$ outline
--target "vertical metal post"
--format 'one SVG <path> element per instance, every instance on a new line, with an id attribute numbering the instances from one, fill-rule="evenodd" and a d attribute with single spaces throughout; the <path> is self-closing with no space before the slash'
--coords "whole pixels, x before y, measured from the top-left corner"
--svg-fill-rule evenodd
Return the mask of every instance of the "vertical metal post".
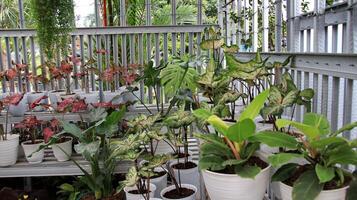
<path id="1" fill-rule="evenodd" d="M 325 32 L 326 31 L 324 23 L 325 21 L 325 16 L 323 15 L 325 8 L 326 4 L 326 0 L 315 0 L 315 11 L 316 15 L 314 18 L 314 36 L 313 34 L 314 47 L 313 51 L 316 52 L 325 52 L 325 42 L 327 39 Z"/>
<path id="2" fill-rule="evenodd" d="M 247 40 L 250 38 L 249 30 L 250 24 L 249 19 L 245 18 L 244 19 L 244 39 Z M 247 10 L 249 7 L 249 2 L 248 0 L 244 0 L 244 7 L 243 16 L 246 16 L 247 14 Z"/>
<path id="3" fill-rule="evenodd" d="M 103 83 L 101 79 L 98 80 L 99 92 L 99 96 L 100 102 L 103 102 L 104 99 L 102 98 L 104 97 L 103 94 Z M 102 56 L 99 52 L 97 55 L 97 60 L 98 70 L 101 75 L 102 72 Z M 96 35 L 96 48 L 97 50 L 101 49 L 101 37 L 100 35 Z"/>
<path id="4" fill-rule="evenodd" d="M 225 31 L 226 45 L 229 46 L 231 45 L 231 21 L 229 15 L 229 9 L 230 5 L 227 4 L 227 0 L 225 0 L 224 15 L 225 20 L 224 18 L 225 27 Z"/>
<path id="5" fill-rule="evenodd" d="M 20 29 L 26 28 L 25 27 L 24 13 L 23 4 L 23 0 L 18 0 L 19 16 L 19 21 Z"/>
<path id="6" fill-rule="evenodd" d="M 219 27 L 223 30 L 223 25 L 224 27 L 223 22 L 223 17 L 222 2 L 224 0 L 218 0 L 217 2 L 218 22 Z"/>
<path id="7" fill-rule="evenodd" d="M 76 50 L 76 38 L 78 38 L 74 35 L 72 35 L 72 59 L 77 59 Z M 78 89 L 78 78 L 77 76 L 74 77 L 75 89 Z M 77 74 L 77 67 L 76 65 L 73 67 L 73 71 L 75 75 Z"/>
<path id="8" fill-rule="evenodd" d="M 242 29 L 241 24 L 239 21 L 237 25 L 237 30 L 236 30 L 238 33 L 237 40 L 237 44 L 240 48 L 242 36 Z M 237 0 L 237 15 L 239 19 L 241 19 L 242 13 L 242 0 Z"/>
<path id="9" fill-rule="evenodd" d="M 263 11 L 262 15 L 263 25 L 263 29 L 262 46 L 262 50 L 263 52 L 267 52 L 269 51 L 268 47 L 269 33 L 269 1 L 267 0 L 263 0 Z"/>
<path id="10" fill-rule="evenodd" d="M 332 95 L 331 110 L 331 127 L 332 131 L 336 131 L 338 127 L 338 122 L 339 114 L 338 116 L 339 110 L 339 95 L 340 78 L 336 77 L 333 77 L 332 82 L 332 92 L 331 97 Z"/>
<path id="11" fill-rule="evenodd" d="M 253 41 L 252 45 L 253 47 L 253 51 L 256 52 L 258 48 L 258 0 L 253 0 Z"/>
<path id="12" fill-rule="evenodd" d="M 99 0 L 95 0 L 94 3 L 95 7 L 94 5 L 95 9 L 95 17 L 96 15 L 95 21 L 96 27 L 102 26 L 101 25 L 100 15 Z"/>
<path id="13" fill-rule="evenodd" d="M 2 48 L 1 37 L 0 40 L 0 70 L 3 71 L 4 69 L 3 57 L 2 54 L 3 56 L 2 52 L 3 52 Z M 0 82 L 2 82 L 2 92 L 5 93 L 6 91 L 6 80 L 4 79 Z"/>
<path id="14" fill-rule="evenodd" d="M 282 13 L 282 0 L 276 0 L 276 4 L 275 6 L 276 10 L 275 15 L 275 51 L 277 52 L 281 52 L 282 48 Z"/>
<path id="15" fill-rule="evenodd" d="M 146 25 L 151 25 L 151 0 L 145 0 L 146 14 Z"/>
<path id="16" fill-rule="evenodd" d="M 126 1 L 124 0 L 120 0 L 120 26 L 124 26 L 128 25 L 126 23 Z"/>
<path id="17" fill-rule="evenodd" d="M 144 55 L 143 38 L 143 34 L 140 33 L 138 36 L 138 43 L 139 41 L 138 48 L 138 56 L 139 64 L 142 66 L 144 63 Z M 143 102 L 144 100 L 144 83 L 142 79 L 140 82 L 140 98 Z M 141 70 L 140 74 L 141 76 L 143 72 Z"/>
<path id="18" fill-rule="evenodd" d="M 200 25 L 202 24 L 202 0 L 197 0 L 197 24 Z"/>

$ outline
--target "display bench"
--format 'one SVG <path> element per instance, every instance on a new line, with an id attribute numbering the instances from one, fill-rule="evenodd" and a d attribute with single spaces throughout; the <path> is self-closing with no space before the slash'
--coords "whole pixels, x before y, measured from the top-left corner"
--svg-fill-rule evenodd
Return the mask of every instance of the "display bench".
<path id="1" fill-rule="evenodd" d="M 72 160 L 61 162 L 57 161 L 53 154 L 52 149 L 45 149 L 45 156 L 43 162 L 36 164 L 29 164 L 22 155 L 20 156 L 16 164 L 12 166 L 0 168 L 0 178 L 19 177 L 30 177 L 53 176 L 66 176 L 83 175 L 82 171 L 76 165 L 73 160 L 77 161 L 84 169 L 90 172 L 90 164 L 84 159 L 82 155 L 73 153 L 71 158 Z M 51 112 L 27 112 L 25 116 L 35 115 L 40 120 L 50 120 L 55 118 L 67 121 L 87 121 L 90 117 L 88 112 L 76 113 L 68 113 L 64 114 Z M 130 118 L 140 114 L 148 114 L 148 110 L 142 105 L 138 105 L 131 109 L 127 112 L 125 118 L 129 119 Z M 189 142 L 189 149 L 193 154 L 192 159 L 198 160 L 198 140 L 190 137 Z M 128 161 L 119 161 L 115 171 L 117 173 L 126 173 L 128 169 L 132 166 L 132 162 Z M 14 117 L 10 115 L 7 122 L 8 126 L 21 122 L 24 117 Z M 5 113 L 1 113 L 0 119 L 0 123 L 6 125 L 6 120 Z M 148 106 L 148 107 L 152 113 L 156 113 L 156 106 Z"/>

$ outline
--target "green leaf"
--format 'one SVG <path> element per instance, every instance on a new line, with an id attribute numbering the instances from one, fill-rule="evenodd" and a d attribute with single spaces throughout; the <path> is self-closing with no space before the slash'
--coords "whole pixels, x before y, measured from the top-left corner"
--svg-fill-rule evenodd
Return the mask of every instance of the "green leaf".
<path id="1" fill-rule="evenodd" d="M 117 132 L 119 127 L 118 126 L 119 121 L 124 117 L 126 109 L 124 108 L 123 107 L 120 111 L 116 111 L 112 112 L 109 116 L 106 117 L 104 122 L 102 123 L 97 127 L 96 128 L 97 133 L 107 135 L 105 136 L 110 137 L 116 132 Z"/>
<path id="2" fill-rule="evenodd" d="M 229 166 L 238 165 L 242 164 L 246 162 L 246 160 L 229 159 L 227 160 L 225 160 L 222 164 L 222 166 L 226 166 L 224 167 Z"/>
<path id="3" fill-rule="evenodd" d="M 345 139 L 341 137 L 328 137 L 326 138 L 325 138 L 318 140 L 313 141 L 310 143 L 311 147 L 318 149 L 323 149 L 332 144 L 338 144 L 342 143 L 340 144 L 346 143 L 346 145 L 348 141 Z"/>
<path id="4" fill-rule="evenodd" d="M 201 139 L 208 143 L 211 143 L 216 146 L 222 149 L 229 149 L 223 139 L 223 138 L 220 137 L 215 134 L 200 134 L 194 133 L 194 137 L 199 138 L 197 139 Z"/>
<path id="5" fill-rule="evenodd" d="M 356 126 L 357 128 L 357 122 L 355 122 L 344 126 L 338 130 L 334 133 L 332 134 L 336 136 L 340 134 L 341 133 L 346 132 L 344 131 L 349 131 L 355 128 Z"/>
<path id="6" fill-rule="evenodd" d="M 249 141 L 254 142 L 260 142 L 265 144 L 271 147 L 280 147 L 292 149 L 296 149 L 298 144 L 298 143 L 294 137 L 289 135 L 285 133 L 280 132 L 268 131 L 263 131 L 256 134 L 249 138 Z"/>
<path id="7" fill-rule="evenodd" d="M 357 179 L 356 179 L 351 182 L 347 191 L 347 195 L 346 200 L 356 200 L 357 198 Z"/>
<path id="8" fill-rule="evenodd" d="M 199 167 L 201 170 L 206 169 L 212 170 L 214 171 L 223 170 L 225 167 L 221 164 L 225 161 L 219 156 L 213 155 L 206 155 L 208 156 L 201 157 L 199 161 Z"/>
<path id="9" fill-rule="evenodd" d="M 194 116 L 199 119 L 206 120 L 213 114 L 208 110 L 206 109 L 196 109 L 198 110 L 194 110 L 193 113 Z"/>
<path id="10" fill-rule="evenodd" d="M 61 190 L 69 192 L 74 192 L 74 188 L 71 184 L 65 183 L 63 185 L 62 183 L 59 187 Z"/>
<path id="11" fill-rule="evenodd" d="M 284 119 L 279 119 L 275 122 L 279 130 L 280 129 L 284 127 L 292 125 L 298 129 L 310 139 L 314 139 L 318 137 L 320 135 L 319 132 L 318 128 L 301 123 L 288 120 Z"/>
<path id="12" fill-rule="evenodd" d="M 346 145 L 341 145 L 343 146 L 339 146 L 336 148 L 331 150 L 326 153 L 328 156 L 327 163 L 328 167 L 329 165 L 338 164 L 348 164 L 357 165 L 357 152 L 353 150 L 350 146 Z"/>
<path id="13" fill-rule="evenodd" d="M 221 119 L 217 116 L 215 115 L 211 115 L 213 116 L 210 116 L 207 120 L 208 123 L 212 125 L 215 129 L 217 131 L 221 134 L 225 136 L 227 136 L 228 132 L 228 130 L 229 126 Z"/>
<path id="14" fill-rule="evenodd" d="M 254 120 L 259 113 L 264 104 L 267 99 L 269 94 L 269 90 L 265 90 L 255 97 L 255 98 L 246 108 L 241 114 L 239 121 L 241 121 L 245 119 L 249 119 Z"/>
<path id="15" fill-rule="evenodd" d="M 320 184 L 319 181 L 318 177 L 316 175 L 315 171 L 311 170 L 304 172 L 295 182 L 293 186 L 292 197 L 293 200 L 314 200 L 319 194 L 322 190 L 323 188 L 323 184 Z"/>
<path id="16" fill-rule="evenodd" d="M 106 112 L 105 108 L 98 108 L 91 110 L 91 112 L 89 114 L 90 118 L 90 122 L 95 122 L 99 121 L 103 119 L 107 116 L 108 113 Z"/>
<path id="17" fill-rule="evenodd" d="M 235 168 L 236 175 L 237 173 L 240 177 L 245 178 L 249 178 L 254 179 L 256 175 L 260 173 L 261 169 L 257 166 L 253 166 L 245 165 L 246 166 L 237 165 Z"/>
<path id="18" fill-rule="evenodd" d="M 61 121 L 61 124 L 63 128 L 63 131 L 70 134 L 75 137 L 81 140 L 83 137 L 82 130 L 76 126 L 76 125 L 65 121 Z"/>
<path id="19" fill-rule="evenodd" d="M 310 88 L 307 88 L 303 90 L 299 93 L 300 96 L 308 100 L 312 99 L 314 95 L 314 90 Z"/>
<path id="20" fill-rule="evenodd" d="M 303 156 L 302 154 L 290 153 L 279 153 L 269 156 L 268 159 L 269 163 L 274 167 L 277 167 L 286 163 L 292 160 L 293 159 L 298 158 L 302 158 Z"/>
<path id="21" fill-rule="evenodd" d="M 288 163 L 288 164 L 281 166 L 273 175 L 271 179 L 272 182 L 276 181 L 274 182 L 284 181 L 289 178 L 294 174 L 297 169 L 297 168 L 299 165 L 295 163 Z"/>
<path id="22" fill-rule="evenodd" d="M 256 127 L 254 122 L 250 119 L 245 119 L 243 120 L 238 122 L 228 128 L 226 136 L 231 140 L 238 143 L 243 141 L 253 135 Z"/>
<path id="23" fill-rule="evenodd" d="M 92 156 L 96 153 L 98 152 L 100 145 L 100 141 L 95 141 L 87 144 L 85 143 L 80 143 L 74 146 L 75 151 L 80 154 L 84 154 L 82 153 L 86 152 L 91 156 Z"/>
<path id="24" fill-rule="evenodd" d="M 205 143 L 201 145 L 200 150 L 200 154 L 203 155 L 207 155 L 211 154 L 219 156 L 224 156 L 229 157 L 233 156 L 232 152 L 230 150 L 227 146 L 217 145 L 216 145 L 212 143 Z"/>
<path id="25" fill-rule="evenodd" d="M 291 106 L 295 101 L 299 92 L 300 91 L 294 90 L 291 91 L 284 97 L 282 102 L 281 104 L 286 107 L 289 106 Z"/>
<path id="26" fill-rule="evenodd" d="M 329 167 L 323 166 L 319 164 L 318 163 L 315 167 L 315 170 L 320 182 L 320 183 L 324 183 L 329 181 L 333 179 L 335 176 L 335 171 L 333 167 Z"/>
<path id="27" fill-rule="evenodd" d="M 303 123 L 310 126 L 317 128 L 319 130 L 319 134 L 321 135 L 324 135 L 330 133 L 330 127 L 329 123 L 327 119 L 324 115 L 320 115 L 315 113 L 306 113 L 304 116 L 304 118 Z"/>
<path id="28" fill-rule="evenodd" d="M 207 39 L 209 40 L 202 41 L 200 45 L 201 49 L 207 50 L 211 50 L 220 48 L 224 43 L 224 40 L 222 39 Z"/>

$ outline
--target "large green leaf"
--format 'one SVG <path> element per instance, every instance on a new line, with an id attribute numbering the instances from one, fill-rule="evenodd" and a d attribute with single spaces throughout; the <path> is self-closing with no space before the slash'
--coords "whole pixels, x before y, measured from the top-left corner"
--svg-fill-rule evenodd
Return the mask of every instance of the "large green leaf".
<path id="1" fill-rule="evenodd" d="M 203 120 L 207 120 L 212 114 L 209 110 L 205 109 L 198 109 L 193 111 L 193 115 L 197 118 Z"/>
<path id="2" fill-rule="evenodd" d="M 324 183 L 329 181 L 333 179 L 335 176 L 335 171 L 333 167 L 328 167 L 318 164 L 316 164 L 315 169 L 316 175 L 318 176 L 320 183 Z"/>
<path id="3" fill-rule="evenodd" d="M 220 156 L 212 155 L 206 155 L 208 156 L 201 157 L 199 161 L 199 167 L 202 171 L 202 169 L 207 169 L 215 171 L 217 170 L 221 170 L 225 168 L 222 164 L 224 161 Z"/>
<path id="4" fill-rule="evenodd" d="M 277 167 L 281 165 L 285 164 L 293 159 L 298 158 L 302 158 L 303 156 L 302 154 L 292 153 L 277 153 L 279 154 L 275 154 L 268 157 L 268 160 L 271 165 L 275 167 Z"/>
<path id="5" fill-rule="evenodd" d="M 292 196 L 293 200 L 314 200 L 319 194 L 322 190 L 323 188 L 323 184 L 320 184 L 319 181 L 318 177 L 316 175 L 315 171 L 311 170 L 304 172 L 295 182 L 293 187 Z"/>
<path id="6" fill-rule="evenodd" d="M 286 95 L 283 99 L 281 103 L 283 106 L 288 107 L 286 106 L 291 106 L 295 101 L 299 92 L 298 90 L 293 90 L 291 91 L 287 94 Z"/>
<path id="7" fill-rule="evenodd" d="M 211 115 L 213 116 L 210 116 L 207 120 L 208 123 L 212 125 L 215 129 L 217 131 L 221 134 L 225 136 L 229 135 L 228 134 L 228 130 L 229 126 L 221 119 L 215 115 Z"/>
<path id="8" fill-rule="evenodd" d="M 249 138 L 249 141 L 256 142 L 260 142 L 265 144 L 271 147 L 280 147 L 292 149 L 296 149 L 298 144 L 298 143 L 294 137 L 289 135 L 285 133 L 272 131 L 263 131 L 256 134 Z"/>
<path id="9" fill-rule="evenodd" d="M 196 83 L 197 71 L 193 68 L 187 66 L 183 67 L 182 67 L 177 63 L 173 63 L 171 64 L 167 64 L 169 65 L 165 68 L 161 70 L 160 75 L 161 83 L 164 87 L 165 94 L 170 97 L 174 96 L 177 92 L 180 89 L 184 90 L 185 89 L 190 89 L 191 91 L 195 91 L 196 87 Z"/>
<path id="10" fill-rule="evenodd" d="M 79 139 L 80 141 L 83 137 L 82 130 L 75 125 L 75 124 L 64 121 L 61 121 L 61 124 L 63 128 L 63 131 L 70 134 L 75 137 Z"/>
<path id="11" fill-rule="evenodd" d="M 232 141 L 239 143 L 245 140 L 254 134 L 255 130 L 256 127 L 254 122 L 250 119 L 245 119 L 243 120 L 238 122 L 228 128 L 227 133 L 227 137 Z"/>
<path id="12" fill-rule="evenodd" d="M 237 173 L 240 177 L 245 178 L 249 178 L 254 179 L 256 175 L 260 173 L 261 169 L 257 166 L 251 166 L 247 165 L 241 166 L 242 165 L 237 165 L 236 167 L 235 165 L 235 169 L 236 175 Z"/>
<path id="13" fill-rule="evenodd" d="M 118 124 L 120 120 L 124 117 L 126 108 L 122 108 L 120 111 L 116 111 L 112 112 L 109 116 L 106 117 L 104 122 L 99 125 L 96 129 L 97 133 L 100 134 L 106 135 L 107 137 L 111 137 L 114 133 L 118 131 Z"/>
<path id="14" fill-rule="evenodd" d="M 226 146 L 220 145 L 216 145 L 212 143 L 205 143 L 201 145 L 200 150 L 200 154 L 204 156 L 205 155 L 209 155 L 211 154 L 219 156 L 224 156 L 228 158 L 233 157 L 233 155 L 230 149 L 225 145 Z"/>
<path id="15" fill-rule="evenodd" d="M 222 39 L 207 39 L 209 40 L 202 41 L 200 45 L 201 48 L 205 50 L 211 50 L 221 48 L 224 43 L 224 40 Z"/>
<path id="16" fill-rule="evenodd" d="M 319 131 L 319 129 L 315 127 L 305 124 L 288 120 L 284 119 L 279 119 L 275 122 L 279 130 L 280 129 L 284 127 L 292 125 L 298 129 L 310 139 L 314 139 L 320 136 Z"/>
<path id="17" fill-rule="evenodd" d="M 349 131 L 356 127 L 357 127 L 357 122 L 353 122 L 353 123 L 346 125 L 341 128 L 334 133 L 332 134 L 336 136 L 340 134 L 341 133 L 346 132 L 344 131 Z"/>
<path id="18" fill-rule="evenodd" d="M 220 137 L 215 134 L 200 134 L 194 133 L 194 137 L 204 140 L 205 142 L 214 144 L 215 146 L 219 146 L 219 148 L 223 149 L 227 149 L 227 148 L 229 149 L 225 143 L 223 139 L 223 138 Z"/>
<path id="19" fill-rule="evenodd" d="M 327 137 L 322 139 L 313 141 L 310 143 L 311 147 L 319 149 L 323 149 L 332 144 L 343 144 L 343 143 L 347 144 L 348 142 L 347 140 L 341 137 Z"/>
<path id="20" fill-rule="evenodd" d="M 329 123 L 327 119 L 324 115 L 320 115 L 315 113 L 306 113 L 304 116 L 304 118 L 303 123 L 310 126 L 317 128 L 319 130 L 319 134 L 322 135 L 330 133 L 330 127 Z"/>
<path id="21" fill-rule="evenodd" d="M 313 89 L 309 88 L 307 88 L 305 89 L 301 91 L 300 91 L 299 95 L 304 98 L 308 100 L 312 99 L 314 95 L 315 94 Z"/>
<path id="22" fill-rule="evenodd" d="M 246 162 L 246 160 L 229 159 L 227 160 L 226 160 L 221 164 L 224 166 L 229 166 L 238 165 L 242 164 Z"/>
<path id="23" fill-rule="evenodd" d="M 105 108 L 98 108 L 91 110 L 89 114 L 90 118 L 90 122 L 95 122 L 99 121 L 103 119 L 107 116 L 108 113 L 107 113 Z"/>
<path id="24" fill-rule="evenodd" d="M 356 200 L 357 198 L 357 179 L 353 180 L 350 184 L 347 192 L 347 195 L 346 200 Z"/>
<path id="25" fill-rule="evenodd" d="M 328 155 L 327 164 L 328 166 L 336 164 L 348 164 L 357 165 L 357 152 L 354 150 L 348 145 L 341 145 L 343 146 L 338 146 L 338 147 L 331 150 L 326 153 Z"/>
<path id="26" fill-rule="evenodd" d="M 86 152 L 87 153 L 91 156 L 92 156 L 96 153 L 98 152 L 100 145 L 100 141 L 98 141 L 100 140 L 89 143 L 80 143 L 75 145 L 74 147 L 76 152 L 80 154 L 82 154 Z"/>
<path id="27" fill-rule="evenodd" d="M 253 120 L 256 118 L 268 97 L 269 93 L 269 90 L 265 90 L 255 97 L 255 98 L 246 108 L 241 114 L 239 121 L 241 121 L 245 119 L 249 119 Z"/>
<path id="28" fill-rule="evenodd" d="M 273 175 L 271 179 L 272 182 L 277 181 L 275 182 L 284 181 L 289 178 L 294 174 L 297 169 L 299 165 L 295 163 L 288 163 L 288 164 L 281 166 Z"/>

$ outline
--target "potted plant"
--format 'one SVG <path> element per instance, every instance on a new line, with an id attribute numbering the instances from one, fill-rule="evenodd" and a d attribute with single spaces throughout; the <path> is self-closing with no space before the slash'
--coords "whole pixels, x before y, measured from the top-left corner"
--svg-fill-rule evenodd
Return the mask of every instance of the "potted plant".
<path id="1" fill-rule="evenodd" d="M 47 126 L 43 129 L 43 133 L 45 145 L 40 148 L 50 147 L 48 146 L 52 147 L 53 152 L 56 159 L 61 162 L 66 161 L 70 159 L 72 154 L 72 146 L 73 138 L 68 136 L 64 136 L 63 133 L 65 132 L 60 132 L 59 121 L 55 118 L 46 123 Z"/>
<path id="2" fill-rule="evenodd" d="M 144 151 L 142 152 L 146 154 L 143 161 L 139 162 L 139 168 L 143 167 L 147 167 L 148 165 L 152 166 L 152 163 L 150 163 L 156 155 L 166 154 L 168 153 L 167 148 L 163 148 L 163 144 L 166 144 L 165 138 L 165 134 L 161 133 L 162 127 L 162 123 L 160 123 L 160 114 L 150 115 L 149 116 L 143 115 L 139 115 L 134 118 L 126 123 L 127 129 L 128 129 L 127 134 L 143 134 L 144 138 L 140 147 L 144 146 Z M 168 175 L 165 169 L 164 170 L 162 166 L 158 166 L 152 169 L 153 175 L 149 174 L 148 173 L 149 177 L 142 177 L 143 181 L 150 179 L 150 183 L 155 184 L 156 188 L 154 196 L 159 198 L 161 190 L 167 187 L 167 177 Z M 162 163 L 163 165 L 167 163 Z"/>
<path id="3" fill-rule="evenodd" d="M 346 193 L 350 185 L 356 185 L 355 177 L 347 170 L 342 167 L 344 165 L 357 165 L 357 159 L 356 142 L 348 140 L 340 136 L 343 132 L 348 131 L 357 126 L 356 122 L 345 126 L 335 132 L 330 130 L 329 121 L 322 115 L 311 113 L 306 113 L 302 123 L 279 118 L 276 122 L 278 129 L 289 126 L 293 126 L 300 131 L 304 135 L 298 138 L 298 140 L 291 136 L 284 136 L 291 138 L 285 140 L 290 142 L 289 148 L 282 152 L 271 155 L 268 159 L 272 165 L 279 168 L 272 177 L 272 181 L 277 181 L 279 186 L 275 192 L 283 200 L 291 199 L 295 200 L 299 199 L 336 200 L 341 200 L 346 198 Z M 264 133 L 263 137 L 253 139 L 272 145 L 271 141 L 276 140 L 273 133 Z M 288 147 L 277 142 L 273 146 Z M 305 159 L 305 162 L 296 162 L 296 159 Z"/>
<path id="4" fill-rule="evenodd" d="M 23 96 L 22 94 L 18 94 L 16 95 L 8 96 L 1 100 L 0 102 L 0 106 L 1 110 L 5 109 L 6 111 L 5 124 L 1 124 L 0 127 L 0 167 L 4 167 L 9 166 L 15 164 L 17 160 L 19 141 L 19 135 L 17 134 L 8 134 L 8 122 L 9 106 L 12 105 L 17 105 L 22 100 Z"/>
<path id="5" fill-rule="evenodd" d="M 98 94 L 96 93 L 90 92 L 90 84 L 89 80 L 90 72 L 97 74 L 98 70 L 98 69 L 92 66 L 96 61 L 92 58 L 91 57 L 88 61 L 83 64 L 80 65 L 80 70 L 82 71 L 74 75 L 74 76 L 78 78 L 78 77 L 82 80 L 81 87 L 82 91 L 84 91 L 84 93 L 79 93 L 80 97 L 84 98 L 87 104 L 93 104 L 98 102 L 99 98 Z"/>
<path id="6" fill-rule="evenodd" d="M 60 102 L 58 104 L 56 110 L 57 112 L 62 113 L 70 112 L 74 113 L 84 111 L 88 110 L 87 109 L 87 105 L 84 99 L 79 98 L 81 97 L 76 96 L 74 97 L 69 97 L 64 99 Z"/>
<path id="7" fill-rule="evenodd" d="M 118 126 L 125 114 L 125 108 L 123 108 L 119 111 L 114 111 L 109 114 L 102 108 L 98 108 L 92 110 L 89 114 L 90 117 L 88 121 L 89 125 L 84 130 L 73 123 L 62 121 L 61 124 L 64 133 L 70 134 L 77 139 L 79 143 L 75 145 L 75 152 L 82 154 L 89 163 L 91 172 L 86 170 L 78 163 L 74 160 L 73 161 L 83 173 L 85 175 L 79 177 L 72 185 L 76 190 L 80 189 L 81 193 L 82 199 L 109 199 L 107 200 L 121 199 L 120 194 L 116 194 L 113 186 L 114 173 L 117 163 L 121 158 L 118 154 L 114 144 L 112 142 L 117 141 L 121 141 L 121 139 L 116 139 L 118 140 L 111 139 L 119 130 Z M 131 149 L 130 145 L 126 142 L 126 151 Z M 76 188 L 80 182 L 82 187 L 83 188 Z"/>
<path id="8" fill-rule="evenodd" d="M 137 64 L 129 64 L 126 68 L 126 66 L 121 67 L 118 69 L 120 80 L 119 80 L 122 86 L 123 84 L 123 86 L 119 88 L 121 89 L 125 92 L 121 93 L 123 94 L 123 102 L 126 103 L 133 103 L 137 100 L 136 96 L 139 96 L 139 91 L 135 91 L 135 97 L 127 88 L 133 87 L 136 81 L 139 76 L 138 72 L 141 65 Z"/>
<path id="9" fill-rule="evenodd" d="M 169 166 L 172 170 L 176 179 L 181 185 L 181 183 L 194 185 L 196 188 L 200 188 L 198 164 L 190 159 L 190 153 L 188 147 L 188 142 L 189 126 L 194 122 L 195 118 L 190 111 L 184 111 L 180 110 L 170 115 L 164 120 L 164 124 L 166 125 L 169 132 L 169 137 L 172 144 L 175 144 L 175 155 L 176 159 L 174 159 L 170 162 Z M 198 193 L 200 191 L 195 191 Z"/>
<path id="10" fill-rule="evenodd" d="M 44 150 L 42 149 L 41 151 L 35 152 L 41 145 L 44 145 L 44 141 L 42 139 L 38 139 L 38 138 L 40 134 L 39 132 L 42 122 L 35 117 L 37 116 L 27 116 L 19 123 L 17 123 L 14 127 L 16 132 L 17 131 L 21 133 L 27 140 L 21 143 L 21 145 L 23 148 L 25 155 L 26 160 L 30 163 L 33 164 L 42 162 L 42 161 L 44 157 Z"/>
<path id="11" fill-rule="evenodd" d="M 263 106 L 269 94 L 269 89 L 258 94 L 253 101 L 244 110 L 235 124 L 228 126 L 225 122 L 215 115 L 206 110 L 200 109 L 194 111 L 194 115 L 200 119 L 204 119 L 215 128 L 218 134 L 194 134 L 205 142 L 200 146 L 200 157 L 199 164 L 205 185 L 211 200 L 215 200 L 226 199 L 224 200 L 235 199 L 238 197 L 251 200 L 258 200 L 263 199 L 269 180 L 271 166 L 264 160 L 264 157 L 257 152 L 260 146 L 259 142 L 250 141 L 249 138 L 256 134 L 256 127 L 254 120 Z M 254 188 L 254 192 L 252 192 L 251 188 Z"/>

